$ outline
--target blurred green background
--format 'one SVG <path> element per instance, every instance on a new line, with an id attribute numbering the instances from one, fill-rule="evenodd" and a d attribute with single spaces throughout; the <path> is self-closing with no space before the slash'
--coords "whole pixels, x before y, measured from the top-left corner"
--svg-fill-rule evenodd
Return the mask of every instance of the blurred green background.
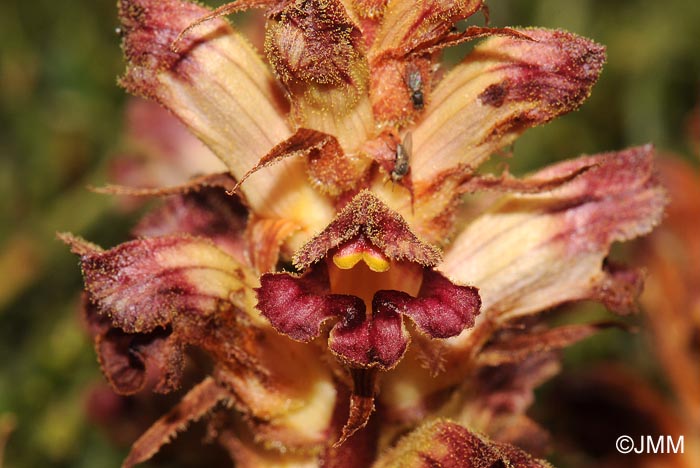
<path id="1" fill-rule="evenodd" d="M 114 447 L 103 433 L 89 424 L 84 416 L 85 396 L 101 379 L 92 346 L 80 324 L 77 311 L 81 281 L 76 259 L 55 238 L 55 231 L 71 231 L 107 247 L 123 239 L 137 215 L 124 215 L 110 198 L 87 191 L 86 186 L 105 182 L 107 161 L 120 151 L 125 93 L 116 86 L 116 77 L 123 71 L 114 0 L 2 0 L 0 10 L 0 447 L 7 440 L 4 456 L 0 452 L 0 466 L 15 467 L 61 466 L 84 467 L 119 466 L 127 447 Z M 684 121 L 700 96 L 700 2 L 689 0 L 577 0 L 491 0 L 491 25 L 533 25 L 565 29 L 592 38 L 608 47 L 608 64 L 589 101 L 578 111 L 541 128 L 531 130 L 515 144 L 511 167 L 517 174 L 554 160 L 652 142 L 659 148 L 690 155 Z M 639 336 L 622 338 L 620 333 L 608 333 L 574 348 L 569 355 L 572 367 L 583 359 L 616 359 L 635 365 L 648 362 L 649 354 Z M 653 363 L 641 370 L 653 374 Z"/>

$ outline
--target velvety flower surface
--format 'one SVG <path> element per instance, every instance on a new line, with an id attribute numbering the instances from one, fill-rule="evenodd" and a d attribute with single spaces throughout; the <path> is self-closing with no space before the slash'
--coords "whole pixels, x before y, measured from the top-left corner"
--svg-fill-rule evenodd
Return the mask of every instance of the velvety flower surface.
<path id="1" fill-rule="evenodd" d="M 148 459 L 190 422 L 209 415 L 209 434 L 227 449 L 238 466 L 547 466 L 510 444 L 541 454 L 546 434 L 525 415 L 534 387 L 558 370 L 557 350 L 594 333 L 605 323 L 549 328 L 537 313 L 569 301 L 596 299 L 618 313 L 630 312 L 641 285 L 641 273 L 605 261 L 611 245 L 649 232 L 661 217 L 666 198 L 654 174 L 651 145 L 561 162 L 522 179 L 479 173 L 477 167 L 528 129 L 577 108 L 587 98 L 606 60 L 603 47 L 587 39 L 557 30 L 472 27 L 459 31 L 455 24 L 485 8 L 481 0 L 439 1 L 241 0 L 213 11 L 183 0 L 120 0 L 127 70 L 120 82 L 129 91 L 156 101 L 182 121 L 224 164 L 227 172 L 201 175 L 182 185 L 158 190 L 111 186 L 108 191 L 140 196 L 163 195 L 167 200 L 134 229 L 135 239 L 108 250 L 69 235 L 62 237 L 80 257 L 87 291 L 85 310 L 103 371 L 116 391 L 127 394 L 149 387 L 163 393 L 179 386 L 188 348 L 202 348 L 211 361 L 209 374 L 134 444 L 125 467 Z M 266 16 L 264 50 L 267 61 L 219 15 L 260 7 Z M 465 196 L 480 189 L 507 192 L 475 218 L 459 219 Z M 438 61 L 441 49 L 475 38 L 486 38 L 457 66 L 443 74 Z"/>

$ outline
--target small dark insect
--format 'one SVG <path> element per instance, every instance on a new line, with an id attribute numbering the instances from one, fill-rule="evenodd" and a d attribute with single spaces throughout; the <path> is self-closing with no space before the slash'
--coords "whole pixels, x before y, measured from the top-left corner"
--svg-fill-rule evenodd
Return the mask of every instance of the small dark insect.
<path id="1" fill-rule="evenodd" d="M 407 73 L 405 78 L 405 82 L 411 94 L 410 95 L 414 109 L 419 110 L 424 107 L 424 97 L 422 89 L 422 78 L 420 70 L 414 64 L 410 63 L 407 66 Z"/>
<path id="2" fill-rule="evenodd" d="M 408 173 L 410 168 L 409 164 L 409 160 L 412 150 L 412 137 L 409 131 L 405 135 L 402 143 L 398 143 L 396 147 L 394 166 L 390 174 L 391 178 L 394 183 L 399 182 Z"/>

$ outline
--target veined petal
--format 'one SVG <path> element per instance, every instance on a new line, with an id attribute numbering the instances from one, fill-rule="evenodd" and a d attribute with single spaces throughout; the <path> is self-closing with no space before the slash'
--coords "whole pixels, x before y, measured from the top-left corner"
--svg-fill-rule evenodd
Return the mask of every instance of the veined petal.
<path id="1" fill-rule="evenodd" d="M 298 341 L 309 341 L 320 335 L 322 323 L 333 317 L 341 317 L 346 316 L 345 320 L 352 322 L 357 318 L 364 319 L 365 313 L 365 306 L 361 299 L 347 295 L 331 295 L 327 270 L 323 263 L 312 269 L 307 275 L 297 278 L 286 273 L 266 274 L 261 277 L 261 286 L 258 290 L 258 308 L 276 330 Z"/>
<path id="2" fill-rule="evenodd" d="M 100 312 L 110 317 L 112 324 L 128 333 L 143 333 L 168 325 L 176 315 L 184 313 L 202 317 L 213 314 L 222 308 L 235 307 L 257 320 L 254 304 L 253 288 L 257 281 L 251 274 L 231 257 L 208 240 L 184 235 L 141 239 L 125 243 L 107 251 L 91 250 L 78 240 L 66 238 L 75 252 L 80 254 L 83 273 L 90 300 L 96 304 Z"/>
<path id="3" fill-rule="evenodd" d="M 396 291 L 380 291 L 376 293 L 373 302 L 373 311 L 392 310 L 405 314 L 413 320 L 421 331 L 433 338 L 446 338 L 457 335 L 474 324 L 475 317 L 479 313 L 480 301 L 477 289 L 473 287 L 456 285 L 439 273 L 430 269 L 424 269 L 423 281 L 417 298 L 413 298 L 404 292 Z"/>
<path id="4" fill-rule="evenodd" d="M 511 37 L 493 37 L 483 42 L 435 88 L 424 119 L 415 129 L 413 135 L 414 147 L 412 163 L 415 185 L 426 184 L 441 173 L 462 165 L 475 169 L 492 153 L 509 144 L 527 128 L 546 122 L 579 106 L 587 97 L 601 70 L 605 57 L 603 47 L 589 40 L 566 32 L 537 29 L 521 30 L 533 40 L 524 40 Z"/>
<path id="5" fill-rule="evenodd" d="M 448 468 L 483 468 L 501 466 L 524 468 L 547 468 L 551 466 L 544 461 L 535 459 L 516 447 L 506 444 L 497 443 L 476 435 L 463 426 L 444 419 L 439 419 L 423 425 L 400 440 L 396 446 L 383 454 L 373 466 L 373 468 L 389 468 L 393 467 L 412 468 L 427 468 L 437 466 Z"/>
<path id="6" fill-rule="evenodd" d="M 347 317 L 336 325 L 331 331 L 329 338 L 329 348 L 348 366 L 365 368 L 375 366 L 382 370 L 392 369 L 402 358 L 408 346 L 409 340 L 409 335 L 401 316 L 393 307 L 381 307 L 375 308 L 373 303 L 373 312 L 371 319 L 367 319 L 364 314 Z"/>
<path id="7" fill-rule="evenodd" d="M 251 46 L 224 21 L 219 19 L 206 22 L 186 36 L 180 44 L 180 53 L 171 52 L 170 46 L 180 31 L 210 11 L 193 3 L 180 0 L 120 0 L 120 17 L 124 27 L 124 50 L 129 63 L 127 71 L 121 82 L 129 91 L 156 100 L 180 118 L 227 166 L 235 178 L 240 178 L 274 146 L 291 135 L 285 120 L 285 110 L 274 78 Z M 273 218 L 294 218 L 303 230 L 316 231 L 326 224 L 333 213 L 328 201 L 306 184 L 303 161 L 286 161 L 261 174 L 256 174 L 243 191 L 252 210 L 263 216 Z"/>
<path id="8" fill-rule="evenodd" d="M 603 269 L 603 260 L 613 242 L 628 240 L 648 232 L 659 222 L 666 202 L 665 193 L 656 179 L 652 160 L 654 151 L 650 145 L 622 151 L 581 158 L 552 166 L 537 173 L 537 177 L 547 178 L 567 173 L 585 165 L 594 167 L 557 189 L 543 194 L 505 197 L 489 211 L 470 224 L 455 240 L 439 269 L 456 280 L 479 286 L 483 304 L 483 316 L 499 322 L 542 310 L 564 302 L 586 298 L 611 299 L 610 307 L 622 305 L 630 283 L 636 282 L 635 276 L 618 272 L 606 273 Z"/>
<path id="9" fill-rule="evenodd" d="M 515 178 L 506 171 L 499 177 L 476 174 L 469 167 L 461 166 L 452 170 L 444 172 L 429 184 L 422 183 L 415 187 L 412 198 L 407 196 L 405 190 L 394 185 L 390 186 L 378 178 L 373 182 L 372 191 L 406 219 L 416 233 L 429 242 L 441 245 L 447 244 L 454 231 L 459 208 L 464 194 L 486 190 L 523 193 L 536 193 L 552 190 L 575 178 L 591 168 L 587 166 L 575 167 L 568 173 L 555 174 L 548 177 L 531 177 L 520 179 Z"/>

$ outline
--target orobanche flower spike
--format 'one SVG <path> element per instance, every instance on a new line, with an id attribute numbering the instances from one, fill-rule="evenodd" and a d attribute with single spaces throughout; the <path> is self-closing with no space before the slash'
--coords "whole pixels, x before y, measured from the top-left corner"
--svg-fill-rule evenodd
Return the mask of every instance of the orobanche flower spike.
<path id="1" fill-rule="evenodd" d="M 651 145 L 584 157 L 552 165 L 524 178 L 479 173 L 479 166 L 527 130 L 577 108 L 588 96 L 606 60 L 603 46 L 562 30 L 474 27 L 458 30 L 457 23 L 487 8 L 482 1 L 292 0 L 242 0 L 211 10 L 186 0 L 119 0 L 127 69 L 119 83 L 130 92 L 157 102 L 178 119 L 222 161 L 225 172 L 192 175 L 190 183 L 161 189 L 109 186 L 103 192 L 165 198 L 133 229 L 134 239 L 107 250 L 66 233 L 60 236 L 79 257 L 85 282 L 84 313 L 104 375 L 117 393 L 166 392 L 188 385 L 186 396 L 134 443 L 124 467 L 146 461 L 193 421 L 205 419 L 209 435 L 242 467 L 354 467 L 495 466 L 544 467 L 546 432 L 526 416 L 535 387 L 558 371 L 557 351 L 608 326 L 607 322 L 552 327 L 540 313 L 570 301 L 599 300 L 618 315 L 632 311 L 643 280 L 641 272 L 606 260 L 612 243 L 647 234 L 661 219 L 667 197 L 656 178 Z M 255 7 L 265 16 L 264 59 L 247 39 L 221 16 Z M 441 50 L 475 38 L 481 40 L 460 63 L 443 73 L 439 61 Z M 471 206 L 469 193 L 495 190 L 490 207 Z M 186 375 L 190 366 L 199 365 L 199 382 L 193 385 Z M 187 358 L 196 347 L 198 359 Z"/>

